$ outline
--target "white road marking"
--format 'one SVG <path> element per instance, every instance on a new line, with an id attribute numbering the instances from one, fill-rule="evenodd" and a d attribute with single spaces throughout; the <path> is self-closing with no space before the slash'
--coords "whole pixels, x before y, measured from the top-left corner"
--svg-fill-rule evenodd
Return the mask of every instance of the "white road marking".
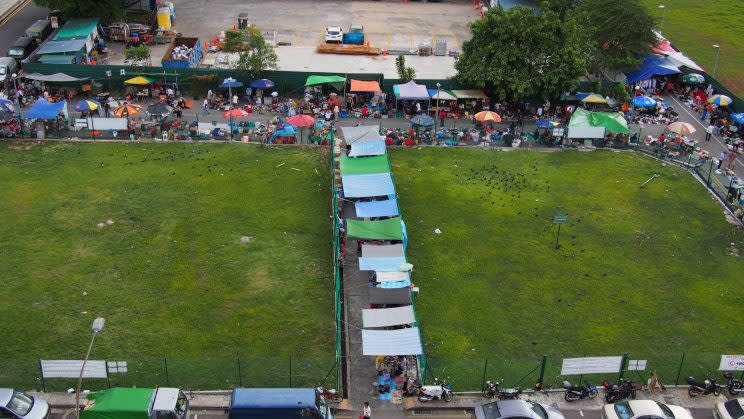
<path id="1" fill-rule="evenodd" d="M 579 410 L 579 412 L 580 416 L 584 417 L 584 415 L 583 410 Z"/>

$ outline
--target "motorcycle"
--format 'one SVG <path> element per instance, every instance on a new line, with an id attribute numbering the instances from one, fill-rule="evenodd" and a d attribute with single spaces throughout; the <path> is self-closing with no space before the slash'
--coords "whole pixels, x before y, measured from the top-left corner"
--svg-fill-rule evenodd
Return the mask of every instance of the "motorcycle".
<path id="1" fill-rule="evenodd" d="M 738 394 L 744 390 L 744 382 L 740 379 L 735 378 L 731 372 L 726 372 L 722 375 L 728 380 L 727 387 L 729 394 L 733 396 Z"/>
<path id="2" fill-rule="evenodd" d="M 694 397 L 702 395 L 707 395 L 712 394 L 716 396 L 720 395 L 720 390 L 722 386 L 719 386 L 714 378 L 710 378 L 702 382 L 698 381 L 693 377 L 691 376 L 686 378 L 686 381 L 688 385 L 688 393 L 690 397 Z"/>
<path id="3" fill-rule="evenodd" d="M 316 390 L 319 396 L 326 400 L 329 400 L 335 403 L 341 402 L 344 398 L 339 394 L 337 393 L 335 389 L 327 389 L 323 387 L 317 387 Z"/>
<path id="4" fill-rule="evenodd" d="M 486 398 L 492 398 L 497 397 L 501 400 L 515 399 L 519 399 L 519 395 L 523 392 L 520 388 L 500 390 L 500 386 L 500 382 L 496 381 L 487 381 L 482 392 L 482 396 Z"/>
<path id="5" fill-rule="evenodd" d="M 435 378 L 435 384 L 428 386 L 423 386 L 419 389 L 418 398 L 419 402 L 424 402 L 428 401 L 441 399 L 447 402 L 452 401 L 453 395 L 451 388 L 451 386 L 444 381 L 440 382 Z"/>
<path id="6" fill-rule="evenodd" d="M 605 398 L 607 403 L 611 403 L 628 398 L 635 399 L 636 393 L 635 384 L 630 380 L 625 380 L 625 379 L 616 385 L 606 380 L 603 383 L 606 393 Z"/>
<path id="7" fill-rule="evenodd" d="M 575 386 L 574 384 L 568 381 L 563 381 L 562 386 L 565 390 L 564 399 L 568 402 L 576 400 L 588 398 L 591 399 L 595 398 L 597 396 L 598 392 L 596 387 L 591 385 L 588 381 L 584 381 L 584 384 Z"/>

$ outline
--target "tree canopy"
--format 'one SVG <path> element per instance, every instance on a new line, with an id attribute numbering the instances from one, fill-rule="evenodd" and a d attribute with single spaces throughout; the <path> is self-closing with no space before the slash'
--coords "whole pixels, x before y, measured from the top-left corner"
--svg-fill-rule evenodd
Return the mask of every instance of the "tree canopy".
<path id="1" fill-rule="evenodd" d="M 466 84 L 491 88 L 499 98 L 518 98 L 530 96 L 557 97 L 563 92 L 572 88 L 578 78 L 587 72 L 590 43 L 567 8 L 568 2 L 555 2 L 564 7 L 554 7 L 553 3 L 544 3 L 542 10 L 538 15 L 530 8 L 515 7 L 508 10 L 492 9 L 481 19 L 470 24 L 472 38 L 463 43 L 463 52 L 456 62 L 457 78 Z"/>
<path id="2" fill-rule="evenodd" d="M 278 68 L 278 58 L 272 46 L 266 43 L 264 38 L 258 29 L 253 26 L 248 31 L 249 38 L 248 45 L 248 50 L 240 53 L 238 60 L 236 63 L 236 68 L 248 72 L 253 77 L 258 77 L 263 70 Z"/>
<path id="3" fill-rule="evenodd" d="M 106 20 L 122 17 L 124 9 L 121 0 L 33 0 L 39 6 L 46 7 L 53 10 L 57 9 L 61 10 L 64 16 L 71 17 L 97 17 Z"/>

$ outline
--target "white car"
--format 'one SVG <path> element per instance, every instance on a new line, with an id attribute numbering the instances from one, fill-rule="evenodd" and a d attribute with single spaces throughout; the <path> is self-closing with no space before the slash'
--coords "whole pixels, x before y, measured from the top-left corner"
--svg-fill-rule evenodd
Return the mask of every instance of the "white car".
<path id="1" fill-rule="evenodd" d="M 713 411 L 714 417 L 716 419 L 740 419 L 744 418 L 744 398 L 740 398 L 718 403 Z"/>
<path id="2" fill-rule="evenodd" d="M 23 419 L 47 419 L 50 415 L 50 409 L 47 401 L 40 398 L 33 397 L 19 390 L 4 388 L 0 388 L 0 418 Z"/>
<path id="3" fill-rule="evenodd" d="M 602 410 L 602 419 L 609 419 L 693 419 L 689 410 L 683 407 L 674 405 L 669 405 L 651 400 L 629 400 L 617 403 L 605 405 Z"/>
<path id="4" fill-rule="evenodd" d="M 330 27 L 326 27 L 325 32 L 325 43 L 341 43 L 343 40 L 343 32 L 341 28 L 336 26 L 332 26 Z"/>

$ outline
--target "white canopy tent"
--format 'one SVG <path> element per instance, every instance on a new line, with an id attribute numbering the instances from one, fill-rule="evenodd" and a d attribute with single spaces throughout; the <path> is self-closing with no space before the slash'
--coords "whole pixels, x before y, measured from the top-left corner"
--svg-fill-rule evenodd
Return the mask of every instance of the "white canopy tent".
<path id="1" fill-rule="evenodd" d="M 368 356 L 387 355 L 395 356 L 400 355 L 422 355 L 423 351 L 418 327 L 413 327 L 404 329 L 388 330 L 362 329 L 363 354 Z"/>
<path id="2" fill-rule="evenodd" d="M 410 324 L 415 323 L 415 317 L 412 305 L 402 306 L 403 307 L 375 309 L 366 309 L 362 310 L 362 322 L 364 328 L 386 327 Z"/>
<path id="3" fill-rule="evenodd" d="M 385 140 L 379 133 L 379 125 L 361 125 L 363 126 L 341 127 L 346 144 L 352 144 L 358 141 L 364 141 Z"/>

